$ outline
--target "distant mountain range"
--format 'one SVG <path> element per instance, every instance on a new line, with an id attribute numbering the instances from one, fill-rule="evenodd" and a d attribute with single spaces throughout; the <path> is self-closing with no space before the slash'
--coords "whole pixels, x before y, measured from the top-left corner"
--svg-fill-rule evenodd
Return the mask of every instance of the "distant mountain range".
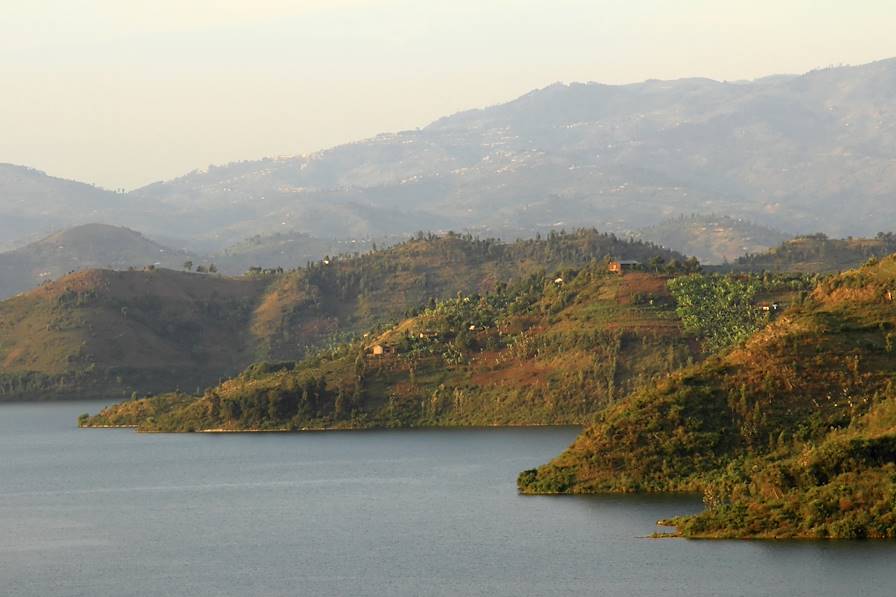
<path id="1" fill-rule="evenodd" d="M 426 230 L 470 230 L 490 234 L 592 225 L 611 231 L 635 230 L 681 214 L 726 214 L 792 233 L 823 232 L 837 236 L 874 234 L 896 215 L 896 112 L 896 58 L 862 66 L 830 68 L 796 76 L 778 76 L 747 82 L 720 82 L 707 79 L 653 80 L 631 85 L 555 84 L 501 105 L 455 114 L 419 130 L 388 134 L 304 156 L 241 162 L 209 168 L 122 194 L 51 177 L 25 167 L 0 166 L 0 238 L 8 245 L 27 241 L 60 228 L 95 221 L 132 227 L 174 246 L 207 252 L 220 250 L 237 239 L 283 231 L 304 233 L 320 238 L 356 239 Z"/>

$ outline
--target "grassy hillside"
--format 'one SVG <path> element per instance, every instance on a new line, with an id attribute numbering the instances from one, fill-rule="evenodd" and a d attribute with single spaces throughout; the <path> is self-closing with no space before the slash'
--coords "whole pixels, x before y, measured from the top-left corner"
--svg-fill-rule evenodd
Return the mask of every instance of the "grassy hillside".
<path id="1" fill-rule="evenodd" d="M 694 256 L 704 264 L 719 264 L 732 261 L 746 254 L 763 253 L 787 240 L 789 236 L 776 230 L 741 219 L 724 216 L 714 216 L 690 215 L 665 220 L 656 225 L 638 230 L 635 237 Z"/>
<path id="2" fill-rule="evenodd" d="M 874 238 L 862 238 L 832 239 L 822 234 L 803 236 L 784 242 L 779 246 L 766 252 L 745 255 L 723 268 L 729 271 L 753 271 L 820 273 L 835 273 L 858 267 L 871 258 L 881 258 L 896 252 L 896 233 L 880 233 Z"/>
<path id="3" fill-rule="evenodd" d="M 639 387 L 653 383 L 699 356 L 697 344 L 684 336 L 667 288 L 668 276 L 652 273 L 608 274 L 603 263 L 595 263 L 577 271 L 566 270 L 553 275 L 535 274 L 509 287 L 499 286 L 491 293 L 459 294 L 454 298 L 431 303 L 413 316 L 377 334 L 314 355 L 298 363 L 260 364 L 185 403 L 182 395 L 130 401 L 106 410 L 87 421 L 86 425 L 138 425 L 142 431 L 167 431 L 383 427 L 437 425 L 515 425 L 581 423 L 591 420 L 593 413 Z"/>
<path id="4" fill-rule="evenodd" d="M 134 390 L 157 391 L 204 385 L 247 364 L 255 353 L 252 339 L 245 334 L 256 303 L 266 284 L 260 280 L 223 278 L 157 269 L 150 271 L 127 271 L 91 270 L 70 275 L 31 292 L 0 302 L 0 398 L 49 398 L 122 395 Z"/>
<path id="5" fill-rule="evenodd" d="M 652 388 L 643 389 L 602 413 L 598 422 L 586 430 L 567 451 L 547 465 L 520 474 L 519 485 L 523 493 L 555 493 L 703 491 L 707 510 L 700 515 L 672 520 L 686 536 L 815 537 L 896 537 L 896 392 L 893 381 L 896 370 L 896 256 L 826 280 L 778 319 L 729 352 L 682 371 Z"/>
<path id="6" fill-rule="evenodd" d="M 201 387 L 237 372 L 256 360 L 295 360 L 310 350 L 394 321 L 431 298 L 444 298 L 458 293 L 486 292 L 504 282 L 563 265 L 579 265 L 607 257 L 668 260 L 682 259 L 680 255 L 646 244 L 623 241 L 590 230 L 509 245 L 459 236 L 423 237 L 362 256 L 321 261 L 299 270 L 255 270 L 239 279 L 161 270 L 115 272 L 104 270 L 82 271 L 0 303 L 0 399 L 104 396 Z"/>

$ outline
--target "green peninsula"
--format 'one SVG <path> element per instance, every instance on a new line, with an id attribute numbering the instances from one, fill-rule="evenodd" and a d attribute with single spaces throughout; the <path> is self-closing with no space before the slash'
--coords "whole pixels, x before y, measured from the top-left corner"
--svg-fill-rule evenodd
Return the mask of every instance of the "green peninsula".
<path id="1" fill-rule="evenodd" d="M 517 481 L 521 492 L 529 494 L 624 492 L 702 492 L 707 509 L 698 515 L 670 520 L 685 537 L 841 538 L 896 538 L 896 343 L 896 256 L 825 280 L 778 319 L 729 352 L 675 373 L 656 387 L 642 389 L 604 411 L 567 451 L 543 467 L 523 472 Z"/>

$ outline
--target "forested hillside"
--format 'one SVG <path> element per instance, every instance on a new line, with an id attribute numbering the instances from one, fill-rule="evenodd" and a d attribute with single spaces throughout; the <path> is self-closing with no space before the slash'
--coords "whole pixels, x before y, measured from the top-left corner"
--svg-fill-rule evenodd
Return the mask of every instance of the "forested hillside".
<path id="1" fill-rule="evenodd" d="M 605 411 L 566 452 L 547 465 L 520 474 L 519 487 L 524 493 L 564 493 L 702 491 L 707 508 L 703 514 L 671 521 L 686 536 L 815 537 L 895 537 L 896 529 L 893 502 L 896 492 L 896 395 L 893 383 L 896 366 L 896 256 L 823 281 L 768 326 L 728 352 L 681 371 L 654 387 L 643 389 Z"/>
<path id="2" fill-rule="evenodd" d="M 665 264 L 684 263 L 683 256 L 644 243 L 623 241 L 613 236 L 584 230 L 573 234 L 553 234 L 547 238 L 510 244 L 453 235 L 442 237 L 421 235 L 417 239 L 357 257 L 329 258 L 292 271 L 256 268 L 241 277 L 222 277 L 215 274 L 178 272 L 150 267 L 132 271 L 90 270 L 66 276 L 29 293 L 0 302 L 0 398 L 46 398 L 102 396 L 202 387 L 260 360 L 295 360 L 311 349 L 393 322 L 429 300 L 453 296 L 456 292 L 483 293 L 533 273 L 618 257 Z"/>
<path id="3" fill-rule="evenodd" d="M 667 288 L 669 274 L 652 272 L 609 273 L 604 262 L 594 262 L 580 269 L 564 269 L 550 275 L 535 273 L 509 286 L 501 284 L 489 292 L 462 293 L 415 309 L 413 316 L 378 333 L 316 353 L 299 362 L 254 365 L 240 375 L 193 398 L 178 394 L 128 401 L 84 422 L 88 425 L 136 425 L 148 431 L 346 428 L 451 425 L 518 425 L 586 423 L 596 411 L 644 385 L 656 383 L 672 371 L 700 358 L 699 345 L 684 335 Z M 664 266 L 662 272 L 682 273 L 680 268 Z"/>
<path id="4" fill-rule="evenodd" d="M 198 395 L 174 394 L 124 402 L 82 423 L 95 426 L 134 425 L 145 431 L 254 430 L 282 430 L 451 425 L 533 425 L 589 422 L 594 414 L 640 388 L 660 384 L 669 374 L 732 344 L 774 320 L 777 314 L 762 307 L 769 300 L 794 300 L 812 284 L 807 278 L 778 276 L 705 277 L 690 271 L 687 265 L 655 264 L 619 274 L 609 272 L 604 262 L 593 262 L 582 268 L 560 270 L 550 275 L 541 272 L 486 293 L 462 294 L 413 309 L 411 317 L 375 333 L 317 352 L 298 362 L 257 363 L 236 377 Z M 710 311 L 724 311 L 724 317 L 705 318 Z"/>
<path id="5" fill-rule="evenodd" d="M 644 242 L 625 240 L 591 230 L 581 230 L 570 234 L 551 233 L 548 237 L 505 243 L 452 234 L 443 237 L 420 234 L 414 240 L 356 258 L 325 261 L 276 277 L 255 314 L 252 331 L 260 343 L 260 357 L 271 360 L 293 359 L 308 345 L 316 345 L 338 333 L 357 333 L 393 322 L 433 298 L 492 291 L 499 285 L 543 270 L 548 272 L 612 258 L 630 259 L 677 268 L 686 265 L 694 269 L 697 264 L 679 254 Z"/>

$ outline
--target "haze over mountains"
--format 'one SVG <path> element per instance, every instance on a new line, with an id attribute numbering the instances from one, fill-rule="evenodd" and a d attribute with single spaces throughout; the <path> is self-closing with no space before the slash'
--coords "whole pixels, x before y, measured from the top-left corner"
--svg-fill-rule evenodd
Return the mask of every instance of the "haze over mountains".
<path id="1" fill-rule="evenodd" d="M 327 255 L 341 255 L 367 252 L 375 243 L 369 240 L 328 240 L 315 238 L 302 233 L 279 233 L 263 237 L 255 236 L 230 245 L 223 251 L 210 254 L 195 253 L 169 247 L 146 237 L 139 232 L 125 227 L 94 223 L 71 227 L 14 250 L 0 253 L 0 300 L 72 272 L 96 268 L 123 270 L 131 268 L 143 269 L 149 266 L 178 270 L 188 263 L 201 271 L 213 266 L 212 270 L 225 274 L 242 274 L 254 267 L 269 268 L 293 268 L 321 259 Z M 380 247 L 384 247 L 398 240 L 386 237 L 378 239 Z"/>
<path id="2" fill-rule="evenodd" d="M 185 261 L 194 258 L 188 253 L 166 247 L 130 229 L 100 224 L 86 224 L 64 230 L 15 250 L 0 254 L 0 299 L 31 288 L 44 281 L 55 279 L 69 272 L 90 268 L 125 269 L 129 267 L 151 265 L 179 269 Z"/>
<path id="3" fill-rule="evenodd" d="M 763 252 L 788 240 L 790 236 L 779 231 L 744 220 L 725 216 L 703 215 L 705 216 L 691 215 L 665 219 L 658 224 L 635 231 L 632 235 L 682 252 L 697 257 L 703 264 L 718 264 L 735 259 L 747 254 Z"/>
<path id="4" fill-rule="evenodd" d="M 891 102 L 896 92 L 896 59 L 861 66 L 824 69 L 799 76 L 775 76 L 748 82 L 719 82 L 706 79 L 651 81 L 629 85 L 555 84 L 498 106 L 455 114 L 419 130 L 384 135 L 305 156 L 219 165 L 122 194 L 48 176 L 30 169 L 8 165 L 0 167 L 0 238 L 8 248 L 71 225 L 97 221 L 130 227 L 174 246 L 210 252 L 257 233 L 302 232 L 321 238 L 361 238 L 426 230 L 476 230 L 491 234 L 591 225 L 610 231 L 634 230 L 680 214 L 719 214 L 751 220 L 790 233 L 824 232 L 833 235 L 873 235 L 896 215 L 896 116 Z"/>

